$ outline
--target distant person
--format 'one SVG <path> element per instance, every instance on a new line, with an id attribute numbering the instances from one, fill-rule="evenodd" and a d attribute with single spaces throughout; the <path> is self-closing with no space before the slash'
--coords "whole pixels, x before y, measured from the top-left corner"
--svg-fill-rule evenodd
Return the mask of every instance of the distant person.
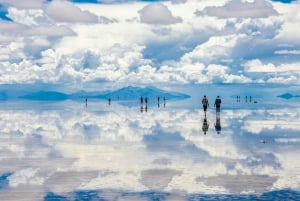
<path id="1" fill-rule="evenodd" d="M 204 135 L 206 135 L 207 130 L 208 132 L 209 124 L 207 120 L 206 115 L 203 121 L 202 128 L 202 132 L 203 130 Z"/>
<path id="2" fill-rule="evenodd" d="M 219 96 L 218 95 L 215 101 L 214 106 L 216 107 L 216 111 L 219 112 L 220 112 L 221 102 L 221 100 Z"/>
<path id="3" fill-rule="evenodd" d="M 166 99 L 164 95 L 163 99 L 164 103 L 164 108 L 166 105 Z"/>
<path id="4" fill-rule="evenodd" d="M 160 97 L 158 95 L 157 99 L 158 103 L 158 109 L 160 106 Z"/>
<path id="5" fill-rule="evenodd" d="M 209 104 L 207 97 L 206 99 L 206 95 L 205 94 L 202 100 L 202 103 L 205 116 L 206 116 L 207 106 L 208 108 Z"/>
<path id="6" fill-rule="evenodd" d="M 87 108 L 87 98 L 85 98 L 85 104 Z"/>
<path id="7" fill-rule="evenodd" d="M 141 95 L 140 100 L 141 105 L 143 105 L 143 97 Z"/>
<path id="8" fill-rule="evenodd" d="M 217 112 L 216 115 L 215 129 L 217 132 L 217 134 L 220 134 L 221 129 L 221 125 L 220 112 Z"/>
<path id="9" fill-rule="evenodd" d="M 251 104 L 252 101 L 252 97 L 250 95 L 249 100 Z"/>
<path id="10" fill-rule="evenodd" d="M 140 111 L 142 114 L 143 112 L 143 106 L 141 104 Z"/>
<path id="11" fill-rule="evenodd" d="M 148 103 L 148 98 L 146 96 L 145 100 L 146 108 Z"/>
<path id="12" fill-rule="evenodd" d="M 108 99 L 108 104 L 111 105 L 111 98 Z"/>

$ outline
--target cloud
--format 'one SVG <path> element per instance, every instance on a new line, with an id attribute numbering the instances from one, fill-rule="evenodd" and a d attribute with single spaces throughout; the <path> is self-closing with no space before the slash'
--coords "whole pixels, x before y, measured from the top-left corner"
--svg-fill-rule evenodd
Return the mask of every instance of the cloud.
<path id="1" fill-rule="evenodd" d="M 251 60 L 245 63 L 244 66 L 246 72 L 268 72 L 272 73 L 277 72 L 279 73 L 288 72 L 294 71 L 299 73 L 300 71 L 299 67 L 298 69 L 299 63 L 281 64 L 278 66 L 276 66 L 273 64 L 272 63 L 264 64 L 258 59 L 254 59 L 256 60 Z"/>
<path id="2" fill-rule="evenodd" d="M 98 22 L 98 17 L 95 15 L 87 11 L 84 11 L 74 5 L 74 4 L 67 1 L 53 1 L 48 4 L 48 5 L 45 11 L 45 12 L 49 17 L 57 22 L 81 23 L 94 23 Z"/>
<path id="3" fill-rule="evenodd" d="M 44 0 L 28 0 L 24 1 L 14 0 L 0 0 L 0 4 L 2 4 L 18 8 L 23 9 L 38 9 L 42 7 L 44 2 L 46 1 Z"/>
<path id="4" fill-rule="evenodd" d="M 153 24 L 158 24 L 167 25 L 182 22 L 182 19 L 179 17 L 174 17 L 171 12 L 166 5 L 165 5 L 161 3 L 151 3 L 153 4 L 149 4 L 139 11 L 140 17 L 140 19 L 142 23 Z"/>
<path id="5" fill-rule="evenodd" d="M 39 26 L 33 27 L 28 30 L 25 31 L 25 34 L 31 36 L 53 36 L 51 37 L 58 36 L 70 36 L 75 34 L 71 29 L 65 26 L 58 26 L 52 25 L 54 26 Z"/>
<path id="6" fill-rule="evenodd" d="M 299 55 L 300 54 L 300 50 L 277 50 L 276 49 L 275 54 L 284 55 Z"/>
<path id="7" fill-rule="evenodd" d="M 272 7 L 272 4 L 266 1 L 262 0 L 255 0 L 251 2 L 238 0 L 238 1 L 231 0 L 226 4 L 223 6 L 219 7 L 213 6 L 204 8 L 204 10 L 200 11 L 196 11 L 195 14 L 199 16 L 204 15 L 214 16 L 222 18 L 263 18 L 275 15 L 278 15 L 277 11 Z"/>

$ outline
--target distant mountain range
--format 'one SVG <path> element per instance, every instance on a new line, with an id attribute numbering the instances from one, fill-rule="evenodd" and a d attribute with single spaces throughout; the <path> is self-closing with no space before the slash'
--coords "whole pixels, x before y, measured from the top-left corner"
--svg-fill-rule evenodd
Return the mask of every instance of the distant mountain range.
<path id="1" fill-rule="evenodd" d="M 54 101 L 75 100 L 79 100 L 87 98 L 90 99 L 97 99 L 126 100 L 138 100 L 142 97 L 146 97 L 150 100 L 151 99 L 157 99 L 157 97 L 161 97 L 161 101 L 164 98 L 168 100 L 176 100 L 189 98 L 191 96 L 181 93 L 175 92 L 171 92 L 159 89 L 155 87 L 143 87 L 145 88 L 128 86 L 114 91 L 98 92 L 92 92 L 80 91 L 70 94 L 68 94 L 56 91 L 43 91 L 23 93 L 18 96 L 14 95 L 14 99 L 36 100 L 45 101 Z M 0 94 L 0 100 L 6 100 L 10 99 L 10 95 L 3 91 Z"/>
<path id="2" fill-rule="evenodd" d="M 287 99 L 296 98 L 300 98 L 300 95 L 293 95 L 289 93 L 286 93 L 276 96 L 282 98 Z"/>

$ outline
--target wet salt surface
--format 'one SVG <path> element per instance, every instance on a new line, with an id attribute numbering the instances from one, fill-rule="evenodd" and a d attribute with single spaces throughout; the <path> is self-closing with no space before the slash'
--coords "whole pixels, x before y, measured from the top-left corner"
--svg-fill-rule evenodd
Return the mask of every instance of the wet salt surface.
<path id="1" fill-rule="evenodd" d="M 89 101 L 86 108 L 84 102 L 32 102 L 28 101 L 2 102 L 0 110 L 0 200 L 204 200 L 283 200 L 299 200 L 300 182 L 300 162 L 298 158 L 300 151 L 300 112 L 298 99 L 284 100 L 275 97 L 282 92 L 271 89 L 262 95 L 251 93 L 257 103 L 245 101 L 245 94 L 241 94 L 241 102 L 236 101 L 237 90 L 227 94 L 219 90 L 223 102 L 220 114 L 216 113 L 213 107 L 213 100 L 215 96 L 212 92 L 207 94 L 210 99 L 210 106 L 206 116 L 207 130 L 205 135 L 203 129 L 204 115 L 200 102 L 202 92 L 190 99 L 182 101 L 167 101 L 166 106 L 158 107 L 155 101 L 142 111 L 138 101 L 128 104 L 124 102 L 114 102 L 109 106 L 106 101 Z"/>

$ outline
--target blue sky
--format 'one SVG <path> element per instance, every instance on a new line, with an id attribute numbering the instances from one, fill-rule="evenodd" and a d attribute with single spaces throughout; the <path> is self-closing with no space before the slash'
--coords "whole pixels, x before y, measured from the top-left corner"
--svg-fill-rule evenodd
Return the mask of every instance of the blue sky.
<path id="1" fill-rule="evenodd" d="M 257 83 L 300 84 L 299 58 L 300 50 L 300 35 L 298 27 L 300 20 L 300 1 L 289 1 L 239 0 L 235 1 L 223 0 L 214 1 L 200 0 L 147 1 L 79 0 L 68 1 L 60 0 L 45 1 L 41 0 L 18 1 L 13 0 L 0 0 L 0 84 L 47 84 L 72 85 L 77 86 L 92 83 L 102 83 L 122 86 L 130 84 L 135 85 L 224 83 Z"/>

